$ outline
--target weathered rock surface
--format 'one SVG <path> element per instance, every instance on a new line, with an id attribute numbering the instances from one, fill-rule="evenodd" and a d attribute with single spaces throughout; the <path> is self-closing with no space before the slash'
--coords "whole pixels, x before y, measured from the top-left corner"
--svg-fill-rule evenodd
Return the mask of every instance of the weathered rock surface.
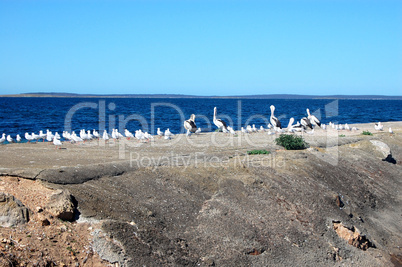
<path id="1" fill-rule="evenodd" d="M 0 226 L 5 227 L 17 226 L 18 225 L 23 224 L 29 221 L 29 209 L 24 206 L 20 201 L 13 196 L 0 192 Z"/>
<path id="2" fill-rule="evenodd" d="M 396 134 L 379 133 L 372 136 L 353 135 L 340 138 L 338 132 L 333 135 L 304 136 L 312 149 L 299 151 L 286 151 L 274 144 L 273 137 L 257 134 L 240 138 L 251 138 L 252 143 L 235 140 L 233 145 L 219 146 L 229 138 L 225 135 L 216 135 L 218 146 L 206 146 L 211 135 L 203 134 L 171 146 L 162 147 L 143 144 L 125 150 L 125 159 L 103 162 L 99 154 L 106 150 L 108 157 L 117 151 L 110 148 L 82 147 L 72 146 L 54 156 L 60 157 L 59 166 L 55 163 L 37 174 L 36 178 L 49 182 L 49 186 L 69 191 L 77 201 L 81 218 L 93 218 L 102 222 L 102 232 L 105 236 L 95 235 L 94 246 L 103 257 L 126 266 L 185 266 L 190 265 L 215 266 L 389 266 L 398 261 L 402 243 L 401 222 L 402 206 L 401 181 L 402 139 L 397 127 L 392 126 Z M 272 151 L 269 155 L 247 155 L 246 150 L 261 148 Z M 382 160 L 386 157 L 378 147 L 391 150 L 395 165 Z M 343 222 L 345 239 L 334 229 L 333 221 Z M 76 155 L 81 165 L 64 165 L 72 154 Z M 189 142 L 200 143 L 199 148 Z"/>
<path id="3" fill-rule="evenodd" d="M 51 215 L 58 218 L 63 219 L 61 220 L 71 221 L 74 219 L 75 209 L 71 195 L 68 190 L 56 190 L 51 196 L 48 203 L 45 207 L 46 211 Z"/>

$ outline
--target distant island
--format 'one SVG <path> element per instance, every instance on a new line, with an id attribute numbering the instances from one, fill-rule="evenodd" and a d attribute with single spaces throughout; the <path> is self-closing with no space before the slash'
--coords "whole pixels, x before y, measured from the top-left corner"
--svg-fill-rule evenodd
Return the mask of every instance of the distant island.
<path id="1" fill-rule="evenodd" d="M 199 96 L 195 95 L 173 94 L 84 94 L 66 93 L 44 92 L 35 92 L 33 93 L 12 94 L 8 95 L 0 95 L 0 97 L 52 97 L 75 98 L 198 98 L 221 99 L 338 99 L 361 100 L 402 100 L 402 96 L 371 95 L 309 95 L 287 94 L 273 94 L 251 95 L 223 96 Z"/>

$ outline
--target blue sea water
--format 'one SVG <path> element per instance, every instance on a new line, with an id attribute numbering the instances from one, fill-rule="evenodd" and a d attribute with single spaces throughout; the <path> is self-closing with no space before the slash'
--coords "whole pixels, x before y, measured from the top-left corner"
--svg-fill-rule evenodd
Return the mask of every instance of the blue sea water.
<path id="1" fill-rule="evenodd" d="M 78 132 L 82 129 L 110 130 L 117 127 L 121 133 L 126 128 L 132 132 L 139 129 L 155 134 L 158 127 L 164 130 L 169 127 L 172 133 L 184 132 L 183 120 L 189 118 L 192 113 L 196 114 L 196 123 L 204 132 L 217 129 L 212 122 L 214 106 L 218 107 L 218 117 L 224 120 L 236 130 L 243 126 L 255 124 L 258 129 L 261 125 L 266 127 L 270 114 L 270 105 L 276 105 L 275 116 L 279 118 L 283 126 L 287 125 L 290 117 L 294 117 L 296 121 L 306 116 L 306 107 L 324 123 L 332 122 L 339 123 L 363 123 L 393 121 L 402 121 L 402 100 L 342 100 L 320 99 L 303 99 L 299 100 L 291 99 L 193 99 L 168 98 L 164 99 L 144 98 L 25 98 L 0 98 L 0 133 L 10 134 L 14 139 L 16 134 L 23 136 L 26 131 L 30 133 L 49 130 L 60 133 L 65 130 Z"/>

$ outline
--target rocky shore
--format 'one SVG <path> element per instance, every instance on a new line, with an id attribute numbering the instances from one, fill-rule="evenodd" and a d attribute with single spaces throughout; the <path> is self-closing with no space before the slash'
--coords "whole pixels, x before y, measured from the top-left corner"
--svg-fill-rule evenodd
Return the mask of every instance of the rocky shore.
<path id="1" fill-rule="evenodd" d="M 359 124 L 357 131 L 316 130 L 313 134 L 302 135 L 310 147 L 304 150 L 288 151 L 274 143 L 276 137 L 262 133 L 232 136 L 221 133 L 203 133 L 191 136 L 177 135 L 170 140 L 156 138 L 149 142 L 138 142 L 134 140 L 120 140 L 105 142 L 95 140 L 81 144 L 64 143 L 60 149 L 46 142 L 0 145 L 0 152 L 0 265 L 11 266 L 283 266 L 401 266 L 402 262 L 402 178 L 402 122 L 384 123 L 384 129 L 392 128 L 394 133 L 374 130 L 373 124 Z M 253 150 L 267 150 L 270 154 L 248 154 Z M 374 135 L 361 135 L 364 130 L 369 131 Z"/>

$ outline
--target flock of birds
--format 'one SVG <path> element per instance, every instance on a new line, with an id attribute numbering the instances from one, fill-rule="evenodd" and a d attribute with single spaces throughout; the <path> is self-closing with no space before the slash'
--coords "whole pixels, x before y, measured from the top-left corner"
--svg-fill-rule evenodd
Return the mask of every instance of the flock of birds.
<path id="1" fill-rule="evenodd" d="M 148 142 L 154 138 L 154 136 L 141 130 L 137 130 L 133 133 L 126 129 L 124 131 L 124 135 L 119 132 L 118 129 L 113 129 L 110 135 L 105 129 L 101 136 L 97 130 L 90 131 L 82 129 L 78 135 L 73 131 L 70 133 L 64 130 L 61 136 L 57 132 L 54 134 L 48 129 L 45 134 L 42 130 L 38 134 L 26 132 L 24 136 L 28 143 L 32 141 L 45 141 L 52 142 L 57 147 L 62 146 L 61 137 L 66 140 L 72 143 L 76 143 L 88 141 L 95 139 L 103 139 L 103 140 L 127 138 L 129 140 L 132 138 L 140 141 L 144 141 Z M 267 132 L 268 136 L 278 133 L 290 132 L 288 133 L 300 132 L 310 134 L 314 134 L 314 127 L 319 127 L 326 131 L 327 125 L 321 123 L 317 117 L 311 114 L 307 107 L 307 116 L 298 121 L 294 125 L 294 117 L 290 118 L 286 130 L 282 127 L 281 123 L 274 115 L 275 108 L 272 104 L 270 107 L 271 112 L 270 121 L 266 130 L 262 125 L 258 130 L 254 125 L 245 127 L 241 127 L 240 134 L 248 134 L 258 132 Z M 213 122 L 220 131 L 231 134 L 238 134 L 232 127 L 227 125 L 225 121 L 217 118 L 217 107 L 214 108 Z M 195 121 L 195 116 L 193 113 L 188 120 L 184 121 L 184 127 L 187 131 L 186 135 L 196 134 L 201 132 L 201 128 L 197 128 Z M 343 125 L 330 122 L 328 126 L 335 130 L 358 131 L 357 127 L 350 127 L 347 123 Z M 4 133 L 0 139 L 0 145 L 6 142 L 10 143 L 19 142 L 23 141 L 21 137 L 18 133 L 15 139 Z M 174 135 L 169 129 L 162 131 L 157 127 L 157 136 L 167 140 L 171 139 Z M 379 122 L 374 124 L 374 129 L 378 131 L 384 131 L 384 126 Z M 392 135 L 393 131 L 390 127 L 389 131 Z"/>

